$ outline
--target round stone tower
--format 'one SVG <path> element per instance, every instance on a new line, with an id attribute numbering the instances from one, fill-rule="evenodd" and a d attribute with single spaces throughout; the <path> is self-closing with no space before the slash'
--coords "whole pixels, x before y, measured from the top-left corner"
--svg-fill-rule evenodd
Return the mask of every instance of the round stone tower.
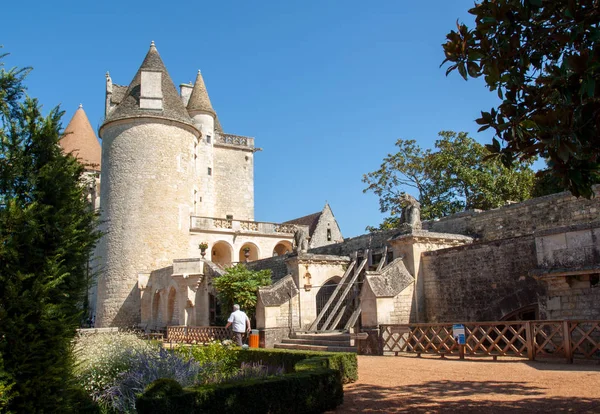
<path id="1" fill-rule="evenodd" d="M 99 132 L 102 142 L 102 162 L 101 229 L 104 233 L 97 250 L 100 263 L 96 315 L 96 327 L 132 326 L 140 323 L 140 292 L 138 286 L 138 276 L 171 265 L 174 259 L 187 257 L 189 248 L 189 216 L 193 209 L 195 164 L 194 148 L 201 134 L 190 117 L 153 43 L 139 70 L 128 87 L 115 86 L 107 74 L 107 114 Z"/>
<path id="2" fill-rule="evenodd" d="M 214 160 L 214 142 L 217 137 L 215 133 L 216 127 L 216 113 L 212 107 L 204 81 L 200 71 L 198 71 L 197 77 L 187 105 L 188 112 L 193 121 L 194 125 L 201 131 L 202 136 L 198 141 L 195 147 L 196 155 L 196 174 L 198 184 L 201 190 L 197 190 L 196 204 L 194 214 L 206 217 L 214 217 L 215 213 L 214 209 L 215 205 Z"/>

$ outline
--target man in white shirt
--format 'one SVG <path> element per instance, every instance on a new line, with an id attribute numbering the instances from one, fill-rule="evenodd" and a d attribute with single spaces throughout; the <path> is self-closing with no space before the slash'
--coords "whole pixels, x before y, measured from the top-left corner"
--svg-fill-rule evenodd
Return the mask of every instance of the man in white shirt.
<path id="1" fill-rule="evenodd" d="M 242 346 L 242 335 L 246 332 L 251 333 L 251 327 L 250 320 L 244 312 L 240 310 L 240 306 L 238 304 L 234 304 L 233 311 L 230 315 L 227 323 L 226 328 L 232 327 L 235 337 L 238 346 Z"/>

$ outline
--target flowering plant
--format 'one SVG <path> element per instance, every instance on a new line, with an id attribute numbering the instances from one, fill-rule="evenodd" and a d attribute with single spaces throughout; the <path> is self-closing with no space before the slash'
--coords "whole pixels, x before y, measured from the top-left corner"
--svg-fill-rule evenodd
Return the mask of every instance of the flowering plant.
<path id="1" fill-rule="evenodd" d="M 206 242 L 203 242 L 199 243 L 199 249 L 204 250 L 206 250 L 208 247 L 208 243 Z"/>

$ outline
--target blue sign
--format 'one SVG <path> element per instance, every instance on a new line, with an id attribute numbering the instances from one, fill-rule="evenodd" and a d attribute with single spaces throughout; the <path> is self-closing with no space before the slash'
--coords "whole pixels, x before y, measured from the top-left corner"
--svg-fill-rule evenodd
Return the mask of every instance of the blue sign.
<path id="1" fill-rule="evenodd" d="M 460 324 L 456 324 L 454 325 L 453 326 L 453 336 L 456 341 L 459 345 L 466 345 L 465 329 L 464 325 Z"/>

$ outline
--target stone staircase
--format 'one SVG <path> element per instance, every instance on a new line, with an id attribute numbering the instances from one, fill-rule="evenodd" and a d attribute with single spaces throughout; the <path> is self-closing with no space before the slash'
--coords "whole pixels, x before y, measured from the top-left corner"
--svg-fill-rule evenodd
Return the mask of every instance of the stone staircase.
<path id="1" fill-rule="evenodd" d="M 293 338 L 283 339 L 281 343 L 273 345 L 276 348 L 285 349 L 321 351 L 338 352 L 357 352 L 356 340 L 350 338 L 350 333 L 340 333 L 330 332 L 328 333 L 296 333 Z"/>

